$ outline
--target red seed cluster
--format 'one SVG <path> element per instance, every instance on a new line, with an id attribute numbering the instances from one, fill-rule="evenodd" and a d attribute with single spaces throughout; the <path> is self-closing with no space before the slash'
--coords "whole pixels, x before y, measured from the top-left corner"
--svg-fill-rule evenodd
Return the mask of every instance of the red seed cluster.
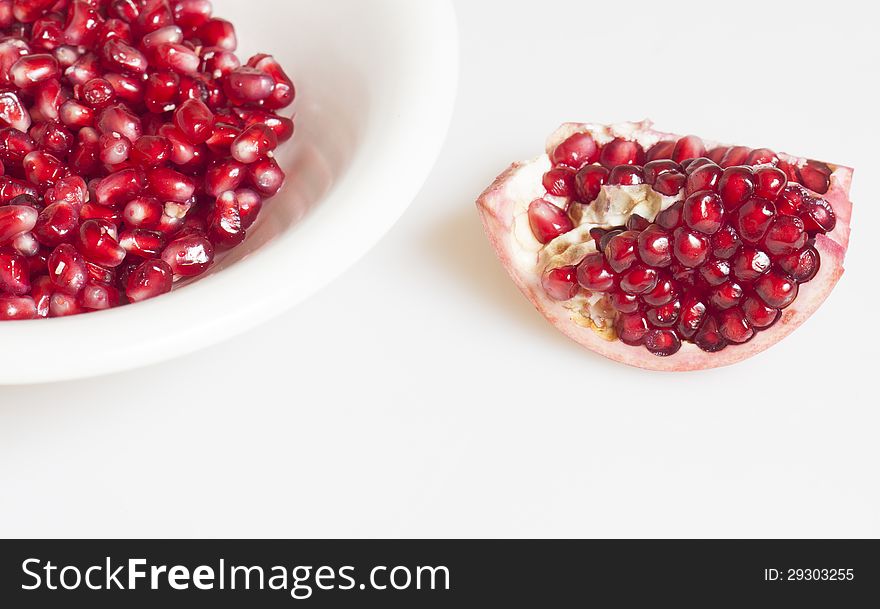
<path id="1" fill-rule="evenodd" d="M 170 291 L 175 279 L 198 276 L 211 266 L 217 252 L 240 245 L 264 204 L 281 189 L 285 176 L 272 155 L 277 146 L 293 137 L 294 121 L 277 113 L 294 102 L 294 85 L 274 57 L 260 53 L 243 64 L 235 54 L 237 39 L 233 24 L 213 16 L 210 0 L 0 0 L 0 320 L 72 315 L 145 300 Z"/>
<path id="2" fill-rule="evenodd" d="M 837 223 L 831 205 L 816 195 L 828 192 L 832 170 L 825 164 L 810 160 L 800 167 L 783 162 L 772 150 L 726 147 L 708 151 L 695 135 L 658 143 L 646 152 L 637 142 L 617 138 L 600 148 L 589 134 L 579 133 L 560 144 L 551 156 L 554 167 L 545 176 L 544 184 L 549 193 L 584 205 L 596 200 L 603 185 L 650 185 L 655 191 L 678 199 L 651 222 L 634 214 L 623 227 L 592 229 L 597 252 L 587 255 L 578 265 L 550 270 L 543 278 L 544 289 L 553 300 L 570 300 L 582 289 L 605 294 L 616 313 L 615 329 L 620 340 L 629 345 L 642 346 L 658 356 L 671 356 L 688 340 L 706 352 L 717 352 L 732 344 L 743 344 L 778 321 L 782 310 L 794 303 L 800 285 L 816 277 L 821 261 L 814 244 L 815 235 L 832 231 Z M 547 243 L 575 227 L 567 211 L 541 198 L 531 203 L 528 214 L 533 233 L 540 242 Z"/>

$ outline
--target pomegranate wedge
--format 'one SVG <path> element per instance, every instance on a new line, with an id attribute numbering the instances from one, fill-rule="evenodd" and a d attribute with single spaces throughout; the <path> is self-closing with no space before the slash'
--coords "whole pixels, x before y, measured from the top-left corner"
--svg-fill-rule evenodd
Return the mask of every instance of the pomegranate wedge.
<path id="1" fill-rule="evenodd" d="M 608 125 L 566 123 L 550 137 L 544 156 L 510 166 L 476 201 L 487 234 L 500 259 L 520 289 L 553 325 L 582 345 L 613 360 L 646 369 L 675 371 L 713 368 L 736 363 L 772 346 L 799 326 L 821 305 L 841 277 L 849 238 L 852 203 L 849 199 L 852 169 L 763 149 L 724 145 L 691 135 L 681 136 L 654 131 L 649 122 Z"/>

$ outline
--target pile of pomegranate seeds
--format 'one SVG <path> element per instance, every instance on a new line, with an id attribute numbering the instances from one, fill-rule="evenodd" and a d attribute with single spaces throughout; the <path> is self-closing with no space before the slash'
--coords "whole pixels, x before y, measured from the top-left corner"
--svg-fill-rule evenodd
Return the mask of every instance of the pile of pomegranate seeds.
<path id="1" fill-rule="evenodd" d="M 72 315 L 142 301 L 170 291 L 174 280 L 198 276 L 212 265 L 216 252 L 240 245 L 266 199 L 278 193 L 286 177 L 273 157 L 273 149 L 293 136 L 293 121 L 276 113 L 294 102 L 294 85 L 272 55 L 256 55 L 243 65 L 234 53 L 238 44 L 233 24 L 213 16 L 210 0 L 0 0 L 0 320 Z"/>
<path id="2" fill-rule="evenodd" d="M 605 188 L 647 185 L 659 194 L 676 199 L 651 221 L 633 214 L 623 227 L 594 227 L 590 233 L 597 248 L 577 265 L 553 269 L 543 276 L 543 287 L 551 298 L 565 302 L 583 292 L 604 294 L 616 314 L 614 326 L 618 338 L 628 345 L 643 346 L 657 356 L 669 356 L 679 351 L 686 340 L 707 352 L 717 352 L 733 344 L 748 343 L 758 332 L 770 328 L 797 297 L 799 286 L 816 277 L 821 260 L 813 244 L 815 235 L 832 231 L 837 223 L 831 205 L 819 196 L 829 191 L 832 169 L 816 160 L 794 165 L 781 160 L 772 150 L 725 146 L 707 151 L 699 138 L 690 135 L 675 141 L 662 141 L 646 152 L 639 143 L 618 138 L 600 147 L 588 133 L 576 133 L 560 144 L 550 156 L 554 167 L 543 176 L 547 194 L 571 200 L 568 211 L 543 198 L 532 202 L 527 213 L 534 236 L 544 244 L 576 228 L 569 211 L 576 205 L 591 205 Z"/>

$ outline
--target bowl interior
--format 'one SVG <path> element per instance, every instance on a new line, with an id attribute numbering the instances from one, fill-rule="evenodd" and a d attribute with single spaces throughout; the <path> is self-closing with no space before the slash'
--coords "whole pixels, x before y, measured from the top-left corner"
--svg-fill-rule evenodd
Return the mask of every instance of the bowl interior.
<path id="1" fill-rule="evenodd" d="M 0 384 L 56 381 L 107 373 L 148 364 L 202 348 L 244 331 L 283 312 L 321 288 L 352 265 L 389 229 L 418 192 L 440 151 L 451 117 L 457 80 L 457 41 L 453 9 L 446 0 L 415 3 L 404 0 L 336 0 L 324 4 L 308 0 L 214 0 L 215 14 L 236 23 L 239 41 L 238 55 L 244 60 L 259 51 L 274 54 L 297 84 L 297 102 L 284 112 L 295 113 L 296 135 L 276 156 L 288 176 L 284 189 L 267 203 L 243 245 L 220 256 L 216 265 L 200 279 L 176 286 L 172 293 L 148 302 L 70 318 L 0 323 L 0 340 L 9 351 L 17 354 L 15 361 L 0 368 Z"/>

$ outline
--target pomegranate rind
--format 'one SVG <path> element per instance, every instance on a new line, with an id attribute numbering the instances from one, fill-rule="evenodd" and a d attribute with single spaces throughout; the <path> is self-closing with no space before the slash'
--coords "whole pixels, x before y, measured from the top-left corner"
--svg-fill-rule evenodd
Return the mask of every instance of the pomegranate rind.
<path id="1" fill-rule="evenodd" d="M 659 358 L 642 347 L 629 346 L 618 340 L 612 331 L 596 327 L 561 302 L 553 300 L 546 295 L 541 283 L 543 269 L 539 268 L 538 256 L 541 246 L 532 236 L 534 243 L 528 243 L 526 232 L 518 228 L 518 216 L 525 213 L 529 202 L 545 193 L 540 178 L 551 166 L 548 154 L 531 161 L 514 163 L 477 199 L 477 207 L 487 236 L 500 261 L 518 287 L 544 317 L 564 334 L 581 345 L 611 360 L 643 369 L 661 371 L 693 371 L 723 367 L 740 362 L 766 350 L 793 332 L 819 308 L 834 288 L 844 272 L 843 265 L 849 241 L 852 206 L 849 196 L 853 170 L 847 167 L 829 164 L 833 169 L 830 191 L 822 195 L 833 207 L 838 222 L 833 232 L 815 237 L 815 246 L 821 257 L 820 272 L 810 281 L 801 285 L 797 300 L 787 308 L 774 326 L 757 334 L 751 341 L 741 345 L 730 345 L 718 353 L 706 353 L 691 343 L 685 343 L 677 354 Z M 548 139 L 548 151 L 575 132 L 622 134 L 649 143 L 681 137 L 652 130 L 649 122 L 606 125 L 567 123 Z M 798 160 L 787 155 L 779 155 L 787 160 Z M 707 148 L 719 144 L 706 141 Z"/>

